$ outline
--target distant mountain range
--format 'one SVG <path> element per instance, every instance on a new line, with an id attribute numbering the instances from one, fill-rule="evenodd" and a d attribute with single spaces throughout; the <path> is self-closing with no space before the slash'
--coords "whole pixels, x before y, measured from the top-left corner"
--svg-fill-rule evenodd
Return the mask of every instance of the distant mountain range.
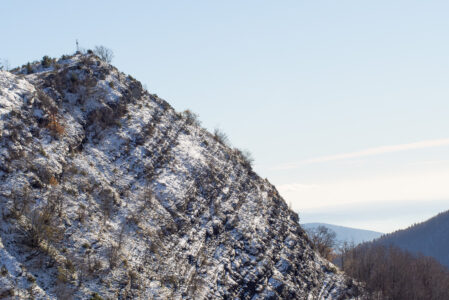
<path id="1" fill-rule="evenodd" d="M 427 256 L 431 256 L 438 260 L 442 264 L 449 267 L 449 211 L 445 211 L 435 216 L 424 222 L 413 225 L 406 229 L 397 231 L 383 236 L 374 242 L 386 246 L 393 245 L 416 254 L 421 253 Z"/>
<path id="2" fill-rule="evenodd" d="M 383 235 L 383 233 L 379 232 L 373 231 L 342 226 L 329 224 L 325 223 L 306 223 L 301 225 L 306 231 L 312 229 L 318 228 L 320 226 L 324 226 L 336 233 L 336 240 L 340 243 L 344 242 L 353 243 L 355 245 L 359 244 L 363 242 L 371 241 Z"/>

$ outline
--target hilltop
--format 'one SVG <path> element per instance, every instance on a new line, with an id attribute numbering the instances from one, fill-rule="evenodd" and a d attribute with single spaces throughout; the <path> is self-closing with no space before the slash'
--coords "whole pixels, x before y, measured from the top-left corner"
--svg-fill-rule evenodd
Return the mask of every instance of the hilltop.
<path id="1" fill-rule="evenodd" d="M 0 71 L 0 269 L 0 296 L 28 299 L 216 299 L 352 299 L 360 293 L 359 285 L 313 251 L 295 213 L 290 210 L 273 185 L 258 176 L 251 168 L 251 161 L 240 150 L 231 148 L 216 134 L 212 134 L 201 127 L 195 115 L 189 111 L 178 113 L 163 99 L 145 90 L 139 82 L 89 52 L 55 59 L 45 57 L 42 61 L 25 65 L 10 72 Z"/>

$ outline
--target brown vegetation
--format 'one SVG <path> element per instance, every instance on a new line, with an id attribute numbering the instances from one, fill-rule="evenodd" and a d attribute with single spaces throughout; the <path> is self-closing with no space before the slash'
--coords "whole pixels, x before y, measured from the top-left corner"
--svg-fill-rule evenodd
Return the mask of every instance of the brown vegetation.
<path id="1" fill-rule="evenodd" d="M 54 136 L 62 136 L 65 132 L 64 126 L 61 124 L 56 115 L 56 113 L 50 113 L 49 118 L 49 123 L 48 121 L 47 127 L 51 132 Z"/>
<path id="2" fill-rule="evenodd" d="M 49 184 L 52 186 L 57 186 L 58 184 L 58 183 L 57 179 L 53 176 L 51 176 L 49 180 Z"/>
<path id="3" fill-rule="evenodd" d="M 307 233 L 313 248 L 324 258 L 331 260 L 334 258 L 334 254 L 333 249 L 335 242 L 336 233 L 324 226 L 318 226 L 317 228 L 308 230 Z"/>
<path id="4" fill-rule="evenodd" d="M 430 257 L 420 256 L 415 256 L 398 248 L 392 247 L 386 247 L 378 245 L 366 244 L 344 251 L 341 258 L 343 270 L 350 276 L 366 283 L 366 288 L 370 294 L 370 299 L 418 300 L 435 299 L 449 299 L 449 270 Z"/>

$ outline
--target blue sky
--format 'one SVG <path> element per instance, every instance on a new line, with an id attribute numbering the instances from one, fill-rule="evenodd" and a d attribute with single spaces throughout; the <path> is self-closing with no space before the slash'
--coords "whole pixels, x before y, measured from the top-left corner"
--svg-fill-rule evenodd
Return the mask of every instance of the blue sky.
<path id="1" fill-rule="evenodd" d="M 179 110 L 190 109 L 199 114 L 203 126 L 211 130 L 217 126 L 228 134 L 233 145 L 251 151 L 254 157 L 256 171 L 276 185 L 284 197 L 300 215 L 302 222 L 326 222 L 387 232 L 407 226 L 449 208 L 449 144 L 444 141 L 449 138 L 449 17 L 449 1 L 339 1 L 40 1 L 3 1 L 0 16 L 0 59 L 7 59 L 12 67 L 40 59 L 43 55 L 58 56 L 74 52 L 76 38 L 85 50 L 101 44 L 111 48 L 115 54 L 113 64 L 123 71 L 132 75 Z"/>

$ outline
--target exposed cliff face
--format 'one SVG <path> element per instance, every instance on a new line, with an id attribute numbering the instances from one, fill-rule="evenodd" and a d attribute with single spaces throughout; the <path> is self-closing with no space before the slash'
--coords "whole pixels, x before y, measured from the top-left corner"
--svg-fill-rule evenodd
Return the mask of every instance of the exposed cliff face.
<path id="1" fill-rule="evenodd" d="M 294 212 L 290 211 L 274 186 L 254 173 L 247 159 L 237 150 L 229 148 L 201 127 L 190 113 L 178 114 L 167 102 L 145 91 L 140 83 L 90 54 L 63 58 L 46 68 L 36 64 L 12 72 L 0 72 L 0 202 L 1 216 L 0 239 L 0 295 L 14 295 L 20 298 L 85 299 L 99 295 L 105 299 L 348 299 L 358 295 L 358 286 L 313 252 Z"/>

